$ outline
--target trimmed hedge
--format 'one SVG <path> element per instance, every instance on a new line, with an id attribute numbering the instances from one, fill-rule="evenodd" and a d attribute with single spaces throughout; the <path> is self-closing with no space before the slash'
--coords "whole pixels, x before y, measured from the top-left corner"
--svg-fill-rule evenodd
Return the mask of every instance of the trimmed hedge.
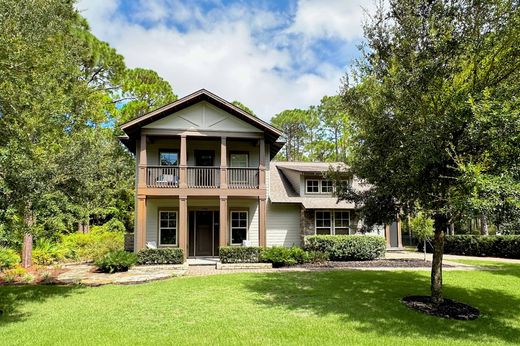
<path id="1" fill-rule="evenodd" d="M 147 265 L 162 264 L 180 264 L 184 263 L 184 253 L 182 249 L 178 248 L 162 248 L 158 249 L 146 249 L 140 250 L 137 254 L 139 264 Z"/>
<path id="2" fill-rule="evenodd" d="M 520 259 L 520 235 L 498 235 L 492 236 L 470 235 L 456 235 L 452 236 L 446 236 L 445 239 L 444 253 L 448 254 L 484 257 L 498 257 Z M 418 251 L 423 251 L 423 244 L 422 243 L 418 244 Z M 427 248 L 427 252 L 432 252 L 432 247 L 428 243 Z"/>
<path id="3" fill-rule="evenodd" d="M 276 268 L 284 266 L 289 266 L 298 264 L 322 262 L 328 260 L 328 254 L 324 253 L 306 251 L 298 246 L 287 247 L 276 246 L 263 249 L 260 253 L 260 262 L 272 263 L 273 267 Z"/>
<path id="4" fill-rule="evenodd" d="M 304 240 L 304 249 L 311 252 L 316 252 L 327 253 L 331 261 L 359 261 L 372 260 L 384 256 L 386 249 L 386 241 L 383 237 L 366 235 L 316 235 L 312 236 L 306 236 Z"/>
<path id="5" fill-rule="evenodd" d="M 219 248 L 219 256 L 221 263 L 258 263 L 260 255 L 261 248 L 257 247 L 247 246 L 227 246 Z"/>

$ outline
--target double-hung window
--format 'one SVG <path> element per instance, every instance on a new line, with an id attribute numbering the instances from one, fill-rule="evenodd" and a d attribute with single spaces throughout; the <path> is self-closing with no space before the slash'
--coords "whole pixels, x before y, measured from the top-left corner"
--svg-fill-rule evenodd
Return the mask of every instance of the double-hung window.
<path id="1" fill-rule="evenodd" d="M 349 211 L 340 211 L 320 210 L 316 210 L 315 215 L 315 233 L 318 235 L 348 235 L 350 228 L 350 215 Z"/>
<path id="2" fill-rule="evenodd" d="M 169 211 L 163 210 L 165 211 L 159 211 L 159 245 L 166 246 L 177 246 L 177 211 Z"/>
<path id="3" fill-rule="evenodd" d="M 306 193 L 319 193 L 319 180 L 307 179 L 306 182 Z"/>
<path id="4" fill-rule="evenodd" d="M 330 180 L 322 180 L 321 183 L 321 193 L 332 193 L 333 191 L 333 182 Z"/>
<path id="5" fill-rule="evenodd" d="M 247 239 L 248 211 L 231 211 L 231 245 L 242 245 L 243 241 Z"/>

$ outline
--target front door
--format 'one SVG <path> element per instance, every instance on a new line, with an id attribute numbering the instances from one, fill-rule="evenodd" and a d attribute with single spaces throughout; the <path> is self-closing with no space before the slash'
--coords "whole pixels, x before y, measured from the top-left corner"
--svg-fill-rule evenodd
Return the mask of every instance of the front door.
<path id="1" fill-rule="evenodd" d="M 219 211 L 194 211 L 190 213 L 189 256 L 218 256 L 219 232 Z"/>

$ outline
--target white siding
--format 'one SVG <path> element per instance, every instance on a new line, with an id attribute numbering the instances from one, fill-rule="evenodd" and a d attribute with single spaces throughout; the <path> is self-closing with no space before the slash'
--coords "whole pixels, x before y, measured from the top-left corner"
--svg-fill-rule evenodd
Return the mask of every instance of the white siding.
<path id="1" fill-rule="evenodd" d="M 235 210 L 240 210 L 247 209 L 248 213 L 249 222 L 248 227 L 248 239 L 251 243 L 251 246 L 258 246 L 259 226 L 258 222 L 259 212 L 258 205 L 259 201 L 255 199 L 238 199 L 228 198 L 228 207 L 230 211 Z M 229 226 L 231 222 L 230 216 L 228 216 L 229 220 Z M 230 227 L 229 230 L 230 233 Z"/>
<path id="2" fill-rule="evenodd" d="M 267 246 L 285 246 L 300 245 L 301 243 L 300 230 L 300 208 L 298 204 L 273 204 L 269 202 L 267 205 L 267 220 L 266 229 Z"/>
<path id="3" fill-rule="evenodd" d="M 146 242 L 153 241 L 157 243 L 158 229 L 158 214 L 159 208 L 170 208 L 178 210 L 179 202 L 178 198 L 171 199 L 148 199 L 147 202 L 146 235 Z"/>

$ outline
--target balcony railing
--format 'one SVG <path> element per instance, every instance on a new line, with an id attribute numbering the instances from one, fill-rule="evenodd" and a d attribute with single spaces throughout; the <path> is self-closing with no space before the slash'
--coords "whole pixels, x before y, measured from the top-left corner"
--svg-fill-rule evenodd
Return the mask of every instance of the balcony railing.
<path id="1" fill-rule="evenodd" d="M 147 186 L 156 188 L 157 187 L 179 187 L 179 168 L 170 166 L 147 166 Z"/>
<path id="2" fill-rule="evenodd" d="M 146 186 L 152 188 L 179 188 L 181 184 L 181 169 L 177 166 L 146 166 Z M 219 188 L 221 185 L 221 167 L 212 167 L 193 166 L 189 167 L 185 167 L 186 177 L 186 182 L 185 186 L 188 188 Z M 233 189 L 255 189 L 259 188 L 259 168 L 236 168 L 228 167 L 226 175 L 228 188 Z"/>
<path id="3" fill-rule="evenodd" d="M 237 189 L 254 188 L 259 188 L 259 168 L 227 168 L 228 179 L 227 182 L 229 188 Z"/>
<path id="4" fill-rule="evenodd" d="M 187 167 L 187 188 L 216 188 L 220 187 L 220 167 Z"/>

